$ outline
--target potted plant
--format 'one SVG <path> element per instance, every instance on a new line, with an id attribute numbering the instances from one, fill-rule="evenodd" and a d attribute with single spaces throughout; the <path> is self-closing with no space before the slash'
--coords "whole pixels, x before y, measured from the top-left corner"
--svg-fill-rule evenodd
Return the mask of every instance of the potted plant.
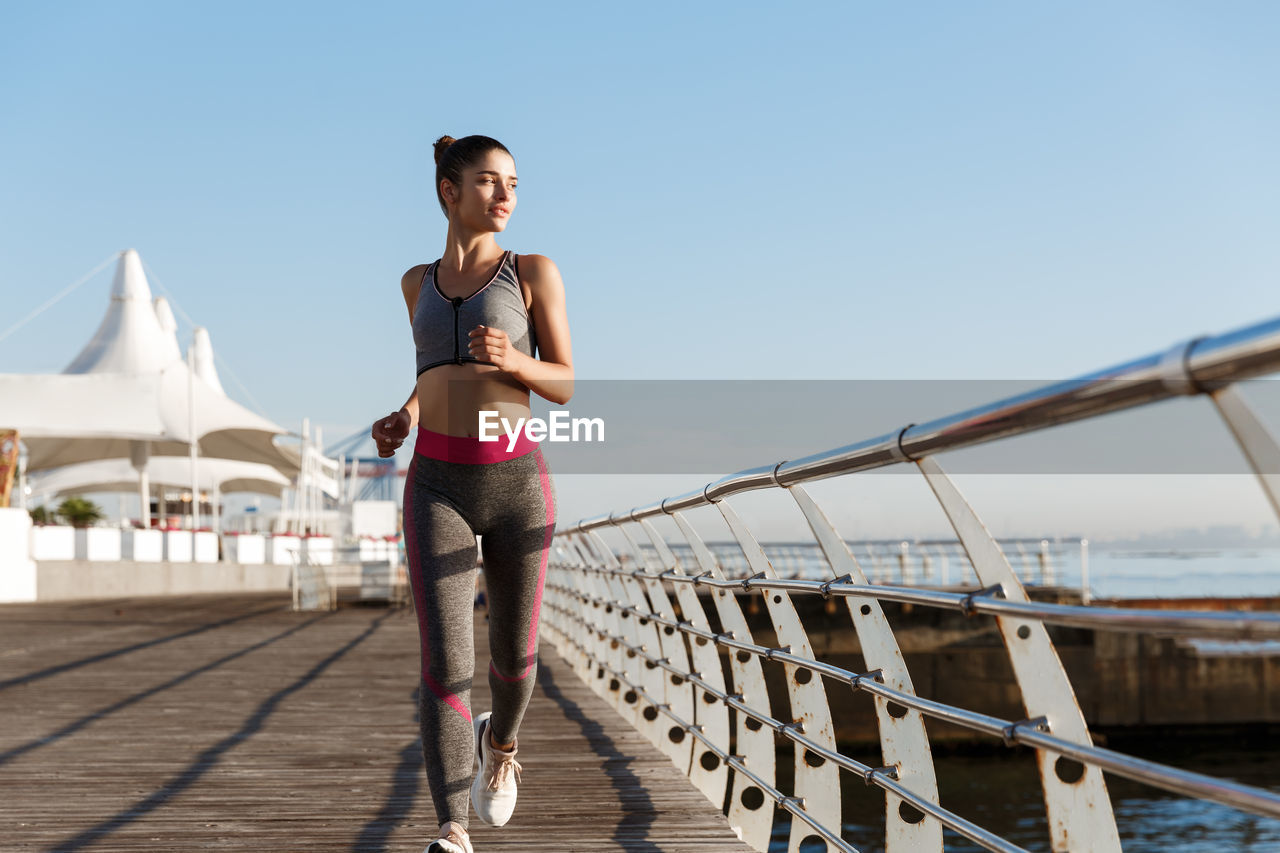
<path id="1" fill-rule="evenodd" d="M 56 514 L 67 521 L 72 526 L 78 528 L 88 528 L 104 517 L 102 510 L 98 505 L 87 499 L 76 496 L 65 498 L 58 506 Z"/>

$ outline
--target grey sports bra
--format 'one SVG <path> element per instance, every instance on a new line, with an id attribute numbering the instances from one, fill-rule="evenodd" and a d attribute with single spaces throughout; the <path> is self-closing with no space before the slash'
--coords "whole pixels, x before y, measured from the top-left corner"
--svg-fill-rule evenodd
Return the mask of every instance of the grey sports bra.
<path id="1" fill-rule="evenodd" d="M 429 265 L 424 274 L 413 316 L 412 327 L 417 350 L 417 374 L 445 364 L 493 364 L 468 353 L 469 331 L 479 325 L 503 329 L 516 349 L 532 357 L 536 349 L 535 331 L 524 302 L 514 253 L 507 251 L 493 278 L 469 297 L 445 297 L 435 281 L 439 260 Z"/>

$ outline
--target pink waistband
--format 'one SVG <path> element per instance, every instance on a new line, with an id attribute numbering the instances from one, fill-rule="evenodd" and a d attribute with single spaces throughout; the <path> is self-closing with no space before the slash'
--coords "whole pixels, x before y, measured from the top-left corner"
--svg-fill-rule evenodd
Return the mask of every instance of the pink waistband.
<path id="1" fill-rule="evenodd" d="M 415 452 L 436 460 L 465 464 L 487 464 L 520 457 L 538 449 L 538 442 L 528 438 L 522 429 L 518 434 L 513 448 L 508 450 L 510 440 L 505 434 L 499 435 L 497 441 L 481 441 L 478 437 L 456 436 L 438 433 L 418 427 Z"/>

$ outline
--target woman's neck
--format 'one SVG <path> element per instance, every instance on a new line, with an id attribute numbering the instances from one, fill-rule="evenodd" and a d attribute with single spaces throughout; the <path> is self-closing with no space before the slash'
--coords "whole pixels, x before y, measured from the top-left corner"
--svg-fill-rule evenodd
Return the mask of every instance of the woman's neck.
<path id="1" fill-rule="evenodd" d="M 500 255 L 502 251 L 495 241 L 493 233 L 488 231 L 476 232 L 463 229 L 451 222 L 446 239 L 446 245 L 440 264 L 447 269 L 462 273 L 466 273 L 480 267 L 491 265 L 495 257 Z"/>

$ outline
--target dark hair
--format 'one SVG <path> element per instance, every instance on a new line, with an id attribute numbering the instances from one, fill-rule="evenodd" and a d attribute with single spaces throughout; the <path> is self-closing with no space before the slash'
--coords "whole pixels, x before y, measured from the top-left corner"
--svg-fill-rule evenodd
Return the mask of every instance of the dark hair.
<path id="1" fill-rule="evenodd" d="M 457 185 L 461 184 L 462 172 L 492 150 L 497 149 L 510 155 L 510 151 L 499 141 L 490 137 L 481 135 L 472 135 L 457 139 L 446 135 L 439 138 L 434 144 L 434 156 L 436 164 L 436 184 L 437 196 L 442 210 L 448 217 L 448 209 L 440 189 L 441 180 L 447 179 Z"/>

